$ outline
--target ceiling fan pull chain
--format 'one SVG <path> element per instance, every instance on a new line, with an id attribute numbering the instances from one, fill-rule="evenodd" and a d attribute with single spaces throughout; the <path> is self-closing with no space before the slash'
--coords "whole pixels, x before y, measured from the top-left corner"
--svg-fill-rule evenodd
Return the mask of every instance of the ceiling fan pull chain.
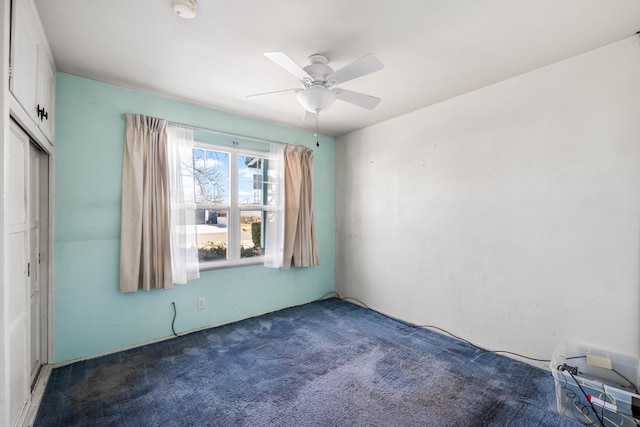
<path id="1" fill-rule="evenodd" d="M 316 139 L 316 146 L 319 147 L 319 143 L 318 128 L 319 115 L 319 111 L 316 111 L 316 135 L 315 133 Z"/>

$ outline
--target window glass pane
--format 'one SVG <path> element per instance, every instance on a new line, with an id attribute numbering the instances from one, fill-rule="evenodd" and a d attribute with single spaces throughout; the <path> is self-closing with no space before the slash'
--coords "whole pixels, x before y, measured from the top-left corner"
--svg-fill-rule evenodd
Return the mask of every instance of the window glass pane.
<path id="1" fill-rule="evenodd" d="M 261 205 L 265 204 L 264 195 L 265 159 L 260 157 L 238 154 L 238 201 L 239 205 Z"/>
<path id="2" fill-rule="evenodd" d="M 199 258 L 201 262 L 220 262 L 220 266 L 235 265 L 241 258 L 251 264 L 251 258 L 264 255 L 264 236 L 268 218 L 274 212 L 265 212 L 266 206 L 276 204 L 278 180 L 273 171 L 269 169 L 270 162 L 268 153 L 251 154 L 239 152 L 236 147 L 226 147 L 210 145 L 193 148 L 193 165 L 187 165 L 189 174 L 193 174 L 195 186 L 194 194 L 196 203 Z M 261 262 L 258 258 L 253 262 Z"/>
<path id="3" fill-rule="evenodd" d="M 193 170 L 195 189 L 195 200 L 197 204 L 222 205 L 229 205 L 229 153 L 199 148 L 193 150 L 194 154 L 192 170 Z"/>
<path id="4" fill-rule="evenodd" d="M 227 255 L 228 241 L 228 210 L 220 210 L 196 209 L 197 238 L 199 261 L 206 261 L 225 260 L 229 257 Z"/>
<path id="5" fill-rule="evenodd" d="M 262 228 L 264 211 L 241 211 L 241 219 L 240 223 L 241 231 L 241 257 L 244 258 L 262 255 L 263 253 L 263 232 Z"/>

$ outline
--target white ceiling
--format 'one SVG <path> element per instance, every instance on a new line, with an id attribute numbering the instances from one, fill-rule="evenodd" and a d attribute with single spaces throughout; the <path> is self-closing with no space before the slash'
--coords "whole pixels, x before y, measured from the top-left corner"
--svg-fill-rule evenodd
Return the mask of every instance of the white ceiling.
<path id="1" fill-rule="evenodd" d="M 369 53 L 375 54 L 385 65 L 384 70 L 344 83 L 341 87 L 381 97 L 382 101 L 372 112 L 340 101 L 320 115 L 320 134 L 336 136 L 427 106 L 634 35 L 640 28 L 640 0 L 326 0 L 322 2 L 295 0 L 198 0 L 198 15 L 190 21 L 174 15 L 168 0 L 35 0 L 59 71 L 118 85 L 166 95 L 211 107 L 311 131 L 315 131 L 315 124 L 302 121 L 304 111 L 291 92 L 247 99 L 250 94 L 300 87 L 297 80 L 263 56 L 263 52 L 282 51 L 303 67 L 309 54 L 320 53 L 329 58 L 329 65 L 336 70 Z"/>

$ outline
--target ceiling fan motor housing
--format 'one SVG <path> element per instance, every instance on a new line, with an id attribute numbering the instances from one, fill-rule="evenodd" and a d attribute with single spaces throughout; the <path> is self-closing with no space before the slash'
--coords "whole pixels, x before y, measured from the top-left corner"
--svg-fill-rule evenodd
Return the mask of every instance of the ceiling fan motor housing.
<path id="1" fill-rule="evenodd" d="M 322 55 L 317 54 L 311 55 L 308 59 L 308 65 L 303 68 L 312 78 L 312 82 L 307 82 L 307 88 L 315 84 L 321 84 L 326 87 L 331 88 L 327 81 L 327 77 L 333 73 L 333 69 L 327 65 L 328 59 Z"/>

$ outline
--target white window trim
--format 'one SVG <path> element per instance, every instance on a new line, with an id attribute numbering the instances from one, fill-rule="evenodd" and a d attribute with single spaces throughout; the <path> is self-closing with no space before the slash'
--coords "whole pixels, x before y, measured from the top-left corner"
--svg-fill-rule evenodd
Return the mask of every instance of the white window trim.
<path id="1" fill-rule="evenodd" d="M 213 151 L 225 152 L 229 153 L 229 205 L 212 205 L 196 204 L 196 209 L 225 210 L 228 212 L 227 221 L 227 255 L 232 254 L 238 257 L 225 260 L 203 261 L 199 261 L 199 271 L 205 271 L 251 265 L 264 264 L 265 255 L 243 258 L 240 257 L 240 211 L 245 210 L 254 210 L 269 211 L 279 209 L 275 206 L 257 205 L 238 206 L 238 155 L 249 155 L 263 158 L 270 159 L 270 152 L 256 150 L 246 149 L 236 146 L 195 141 L 194 144 L 194 149 L 201 149 Z"/>

